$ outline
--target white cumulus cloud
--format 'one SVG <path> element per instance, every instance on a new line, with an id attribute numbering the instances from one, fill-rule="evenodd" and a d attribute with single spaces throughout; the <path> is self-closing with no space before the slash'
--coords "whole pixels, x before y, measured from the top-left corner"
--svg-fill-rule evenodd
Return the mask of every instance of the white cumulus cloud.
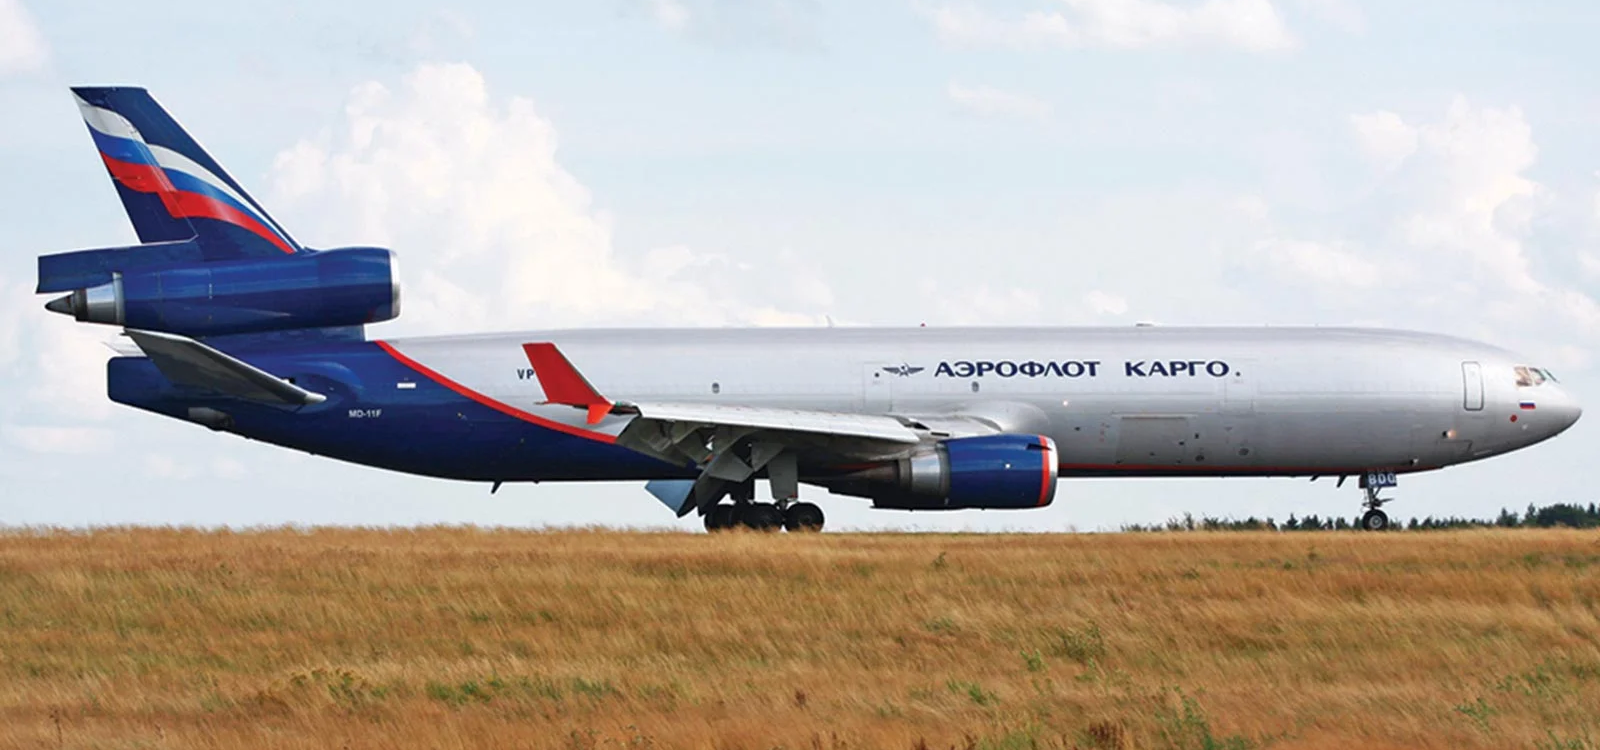
<path id="1" fill-rule="evenodd" d="M 31 16 L 20 0 L 0 0 L 0 75 L 11 73 L 32 71 L 41 68 L 48 58 L 48 47 Z"/>
<path id="2" fill-rule="evenodd" d="M 939 37 L 948 44 L 965 47 L 995 47 L 1020 49 L 1089 47 L 1127 49 L 1208 47 L 1267 52 L 1293 48 L 1297 42 L 1271 0 L 1209 0 L 1191 5 L 1155 0 L 1059 0 L 1054 10 L 1032 10 L 1019 16 L 1002 17 L 973 4 L 951 4 L 925 9 Z"/>
<path id="3" fill-rule="evenodd" d="M 949 100 L 959 110 L 984 117 L 1031 119 L 1041 119 L 1050 115 L 1050 106 L 1042 100 L 1025 94 L 984 86 L 970 86 L 952 81 L 948 84 L 946 93 Z"/>
<path id="4" fill-rule="evenodd" d="M 1419 135 L 1417 130 L 1404 122 L 1400 116 L 1392 112 L 1380 111 L 1352 115 L 1350 121 L 1357 138 L 1357 142 L 1364 155 L 1383 171 L 1391 170 L 1413 154 L 1418 148 Z"/>
<path id="5" fill-rule="evenodd" d="M 799 311 L 783 308 L 816 300 L 815 288 L 796 289 L 777 269 L 759 268 L 676 246 L 625 254 L 613 245 L 612 217 L 596 206 L 590 192 L 558 162 L 558 130 L 527 98 L 493 96 L 482 74 L 467 64 L 424 64 L 405 76 L 397 87 L 373 81 L 353 90 L 341 123 L 322 136 L 300 142 L 277 155 L 272 182 L 274 202 L 300 237 L 316 237 L 319 245 L 383 244 L 400 254 L 406 313 L 399 326 L 409 330 L 458 331 L 584 324 L 726 324 L 821 323 L 823 310 Z"/>
<path id="6" fill-rule="evenodd" d="M 1374 313 L 1442 330 L 1455 330 L 1500 341 L 1521 341 L 1569 362 L 1587 361 L 1587 349 L 1600 344 L 1600 305 L 1571 280 L 1542 271 L 1539 255 L 1559 253 L 1559 248 L 1540 246 L 1532 227 L 1556 205 L 1551 190 L 1528 176 L 1539 154 L 1531 127 L 1519 107 L 1476 106 L 1463 97 L 1455 97 L 1439 117 L 1409 120 L 1387 110 L 1360 114 L 1348 118 L 1355 144 L 1382 172 L 1380 183 L 1348 212 L 1372 219 L 1372 226 L 1340 232 L 1278 232 L 1256 245 L 1254 257 L 1283 281 L 1324 295 L 1328 304 L 1345 306 L 1360 318 Z M 1600 273 L 1597 257 L 1576 249 L 1567 263 L 1587 274 Z"/>

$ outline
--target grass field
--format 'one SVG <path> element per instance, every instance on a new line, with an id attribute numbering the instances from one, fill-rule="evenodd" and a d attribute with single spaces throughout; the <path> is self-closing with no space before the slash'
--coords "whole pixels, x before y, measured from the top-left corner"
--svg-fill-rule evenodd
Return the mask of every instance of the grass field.
<path id="1" fill-rule="evenodd" d="M 1600 534 L 1533 530 L 1395 534 L 793 535 L 436 530 L 275 530 L 239 533 L 154 529 L 0 533 L 0 746 L 29 748 L 376 747 L 698 748 L 1236 748 L 1263 747 L 1600 748 Z"/>

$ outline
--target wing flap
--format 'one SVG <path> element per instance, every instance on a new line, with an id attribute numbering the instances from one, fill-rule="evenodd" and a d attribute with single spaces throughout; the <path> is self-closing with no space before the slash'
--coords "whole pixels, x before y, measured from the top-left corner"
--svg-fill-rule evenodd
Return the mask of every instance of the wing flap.
<path id="1" fill-rule="evenodd" d="M 311 392 L 193 339 L 179 335 L 129 329 L 127 333 L 164 376 L 175 383 L 216 392 L 220 394 L 255 401 L 293 406 L 303 406 L 324 402 L 327 396 Z"/>
<path id="2" fill-rule="evenodd" d="M 642 419 L 665 423 L 675 423 L 675 432 L 682 434 L 688 425 L 739 428 L 752 431 L 772 431 L 865 439 L 910 445 L 921 442 L 916 432 L 893 417 L 881 415 L 712 404 L 625 403 L 614 407 L 617 412 L 636 414 Z"/>

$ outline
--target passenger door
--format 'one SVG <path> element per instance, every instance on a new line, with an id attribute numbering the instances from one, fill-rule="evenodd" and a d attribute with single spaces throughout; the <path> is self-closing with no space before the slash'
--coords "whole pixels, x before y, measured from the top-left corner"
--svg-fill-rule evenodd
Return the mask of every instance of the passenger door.
<path id="1" fill-rule="evenodd" d="M 1485 395 L 1482 367 L 1480 363 L 1475 361 L 1463 361 L 1462 366 L 1463 390 L 1463 408 L 1470 412 L 1480 412 L 1484 409 Z"/>

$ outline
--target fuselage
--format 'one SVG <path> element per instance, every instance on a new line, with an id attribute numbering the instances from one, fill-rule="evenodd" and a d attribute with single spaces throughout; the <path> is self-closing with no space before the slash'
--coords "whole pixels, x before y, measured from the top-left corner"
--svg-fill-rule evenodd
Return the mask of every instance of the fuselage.
<path id="1" fill-rule="evenodd" d="M 327 402 L 294 410 L 217 398 L 171 385 L 144 357 L 116 358 L 109 367 L 109 393 L 115 401 L 312 453 L 415 474 L 481 481 L 610 480 L 694 477 L 694 467 L 674 466 L 612 444 L 630 417 L 614 415 L 589 425 L 580 409 L 548 404 L 521 345 L 553 341 L 599 392 L 625 400 L 772 407 L 903 416 L 936 430 L 945 414 L 987 420 L 1004 431 L 1045 434 L 1057 443 L 1061 476 L 1345 475 L 1369 471 L 1419 472 L 1504 453 L 1550 438 L 1575 422 L 1582 410 L 1546 372 L 1508 351 L 1463 339 L 1402 331 L 1338 328 L 1135 328 L 693 329 L 572 330 L 309 344 L 286 348 L 235 348 L 229 353 L 327 396 Z"/>

